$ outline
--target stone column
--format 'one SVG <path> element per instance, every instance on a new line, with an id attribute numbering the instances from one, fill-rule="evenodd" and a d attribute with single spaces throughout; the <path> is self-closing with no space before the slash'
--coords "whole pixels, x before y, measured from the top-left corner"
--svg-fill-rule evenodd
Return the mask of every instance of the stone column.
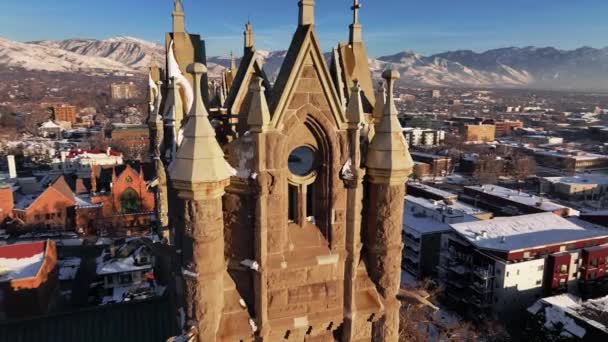
<path id="1" fill-rule="evenodd" d="M 356 282 L 357 268 L 360 260 L 362 212 L 363 184 L 362 184 L 365 171 L 361 166 L 361 125 L 363 121 L 364 113 L 360 93 L 360 87 L 355 80 L 355 85 L 352 89 L 346 114 L 348 123 L 347 135 L 349 150 L 348 168 L 344 168 L 342 176 L 344 180 L 347 191 L 346 234 L 346 253 L 344 295 L 344 328 L 342 338 L 342 342 L 352 342 L 355 335 L 355 330 L 354 322 L 356 318 L 355 305 Z"/>
<path id="2" fill-rule="evenodd" d="M 224 277 L 226 270 L 224 255 L 224 228 L 222 202 L 225 187 L 229 184 L 230 174 L 222 151 L 215 137 L 215 132 L 210 124 L 207 111 L 203 103 L 200 86 L 201 75 L 207 71 L 203 64 L 195 63 L 188 67 L 190 73 L 194 74 L 195 84 L 195 101 L 184 129 L 184 138 L 178 150 L 174 163 L 170 168 L 170 175 L 173 187 L 178 193 L 179 198 L 183 201 L 183 212 L 178 223 L 182 225 L 184 233 L 182 270 L 186 285 L 186 313 L 189 326 L 195 328 L 199 342 L 216 342 L 224 304 Z"/>
<path id="3" fill-rule="evenodd" d="M 369 191 L 367 221 L 366 244 L 368 252 L 368 268 L 370 275 L 383 299 L 385 307 L 385 315 L 374 325 L 373 330 L 374 337 L 382 341 L 397 342 L 399 333 L 399 315 L 400 303 L 396 297 L 398 293 L 400 285 L 402 246 L 402 224 L 405 189 L 405 183 L 413 168 L 413 163 L 397 117 L 398 113 L 394 103 L 394 85 L 399 76 L 398 72 L 388 70 L 383 74 L 388 86 L 388 96 L 381 121 L 376 126 L 376 133 L 371 143 L 367 157 Z"/>
<path id="4" fill-rule="evenodd" d="M 273 181 L 267 165 L 267 134 L 270 129 L 270 116 L 262 78 L 257 76 L 252 81 L 250 88 L 251 101 L 247 118 L 247 124 L 255 146 L 256 157 L 255 172 L 257 173 L 256 184 L 255 239 L 255 257 L 261 268 L 254 275 L 256 318 L 258 329 L 258 340 L 265 341 L 270 331 L 268 324 L 268 307 L 267 274 L 266 270 L 268 251 L 268 228 L 269 224 L 268 205 L 270 187 Z"/>

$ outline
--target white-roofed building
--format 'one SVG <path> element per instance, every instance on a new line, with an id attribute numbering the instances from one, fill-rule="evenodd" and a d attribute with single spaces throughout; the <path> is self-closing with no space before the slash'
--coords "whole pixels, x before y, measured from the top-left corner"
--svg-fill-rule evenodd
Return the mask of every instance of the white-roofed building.
<path id="1" fill-rule="evenodd" d="M 403 236 L 404 244 L 402 268 L 416 277 L 422 278 L 436 275 L 436 266 L 439 261 L 439 254 L 441 239 L 441 234 L 451 231 L 449 224 L 454 223 L 474 221 L 480 220 L 474 215 L 483 212 L 458 202 L 450 202 L 407 196 L 403 216 Z"/>
<path id="2" fill-rule="evenodd" d="M 447 296 L 465 308 L 480 312 L 500 314 L 520 310 L 528 306 L 541 297 L 585 288 L 590 281 L 606 280 L 605 274 L 608 251 L 608 229 L 583 222 L 577 218 L 567 219 L 551 213 L 542 213 L 511 217 L 496 218 L 491 220 L 451 224 L 452 232 L 442 235 L 442 247 L 439 271 L 440 277 L 445 283 Z"/>

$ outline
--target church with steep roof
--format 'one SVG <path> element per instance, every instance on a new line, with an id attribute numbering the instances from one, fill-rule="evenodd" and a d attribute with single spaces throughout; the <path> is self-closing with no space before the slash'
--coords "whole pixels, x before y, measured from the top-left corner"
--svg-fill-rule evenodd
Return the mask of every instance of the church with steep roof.
<path id="1" fill-rule="evenodd" d="M 393 96 L 399 73 L 388 70 L 383 73 L 384 84 L 374 91 L 359 15 L 361 4 L 353 0 L 353 17 L 348 40 L 333 49 L 331 63 L 326 63 L 315 28 L 315 0 L 300 0 L 297 27 L 277 79 L 272 83 L 264 72 L 263 60 L 257 55 L 252 22 L 245 25 L 243 56 L 238 67 L 234 61 L 218 83 L 208 81 L 205 43 L 199 35 L 186 33 L 182 1 L 175 0 L 172 31 L 166 35 L 166 67 L 151 67 L 149 87 L 151 153 L 157 170 L 157 213 L 178 255 L 179 269 L 175 270 L 176 313 L 181 311 L 183 332 L 195 341 L 398 341 L 400 303 L 397 298 L 400 283 L 402 243 L 401 236 L 405 183 L 414 166 L 398 120 Z"/>

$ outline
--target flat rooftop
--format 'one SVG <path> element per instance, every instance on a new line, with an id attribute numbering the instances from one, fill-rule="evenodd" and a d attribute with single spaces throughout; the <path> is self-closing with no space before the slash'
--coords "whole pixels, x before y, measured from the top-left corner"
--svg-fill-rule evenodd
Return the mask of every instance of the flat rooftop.
<path id="1" fill-rule="evenodd" d="M 577 185 L 583 185 L 602 184 L 600 185 L 608 184 L 608 175 L 596 174 L 583 174 L 579 175 L 563 177 L 546 177 L 542 179 L 552 183 L 557 183 Z"/>
<path id="2" fill-rule="evenodd" d="M 567 209 L 568 207 L 552 202 L 540 197 L 521 191 L 514 190 L 494 185 L 483 185 L 479 186 L 469 186 L 465 188 L 474 190 L 498 197 L 512 202 L 532 207 L 536 207 L 543 211 L 552 212 L 563 209 Z"/>
<path id="3" fill-rule="evenodd" d="M 425 191 L 431 194 L 438 196 L 442 198 L 458 198 L 457 194 L 456 194 L 446 191 L 433 187 L 420 183 L 412 182 L 408 182 L 407 184 L 407 188 L 414 188 Z"/>
<path id="4" fill-rule="evenodd" d="M 542 246 L 559 244 L 595 238 L 608 237 L 608 229 L 592 228 L 592 226 L 584 227 L 552 213 L 541 213 L 520 216 L 495 218 L 490 220 L 452 224 L 451 227 L 460 235 L 477 247 L 495 251 L 510 252 Z"/>
<path id="5" fill-rule="evenodd" d="M 467 222 L 480 220 L 463 210 L 458 209 L 461 207 L 467 208 L 471 212 L 479 214 L 483 213 L 463 204 L 459 205 L 449 205 L 442 201 L 420 198 L 412 196 L 407 196 L 403 216 L 403 225 L 410 231 L 412 230 L 420 234 L 427 234 L 450 231 L 450 225 L 446 222 Z"/>

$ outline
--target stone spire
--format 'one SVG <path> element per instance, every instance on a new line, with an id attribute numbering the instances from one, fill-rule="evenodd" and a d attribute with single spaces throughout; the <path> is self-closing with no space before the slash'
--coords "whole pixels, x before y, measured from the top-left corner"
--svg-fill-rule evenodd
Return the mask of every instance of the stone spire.
<path id="1" fill-rule="evenodd" d="M 364 118 L 364 111 L 362 102 L 360 94 L 361 90 L 357 80 L 354 80 L 354 85 L 351 90 L 351 94 L 346 112 L 346 118 L 350 128 L 356 128 L 363 122 Z"/>
<path id="2" fill-rule="evenodd" d="M 206 184 L 221 182 L 229 179 L 230 175 L 223 153 L 216 139 L 216 134 L 209 121 L 209 115 L 203 103 L 200 86 L 202 76 L 207 70 L 204 64 L 196 63 L 188 66 L 188 72 L 194 74 L 195 84 L 195 100 L 186 125 L 184 126 L 183 139 L 178 151 L 177 156 L 171 169 L 170 177 L 181 198 L 190 199 L 198 199 L 202 196 L 209 195 L 206 190 Z"/>
<path id="3" fill-rule="evenodd" d="M 230 69 L 232 73 L 235 73 L 236 71 L 236 65 L 234 55 L 232 51 L 230 53 Z"/>
<path id="4" fill-rule="evenodd" d="M 185 17 L 181 0 L 174 0 L 174 9 L 172 14 L 173 20 L 173 27 L 172 31 L 175 33 L 176 32 L 185 32 Z"/>
<path id="5" fill-rule="evenodd" d="M 357 42 L 362 42 L 362 25 L 359 24 L 359 11 L 362 6 L 359 0 L 353 0 L 353 5 L 351 8 L 353 12 L 353 21 L 350 27 L 350 34 L 349 43 L 351 44 Z"/>
<path id="6" fill-rule="evenodd" d="M 376 93 L 376 102 L 374 106 L 373 113 L 372 117 L 373 117 L 376 123 L 376 124 L 380 123 L 384 114 L 384 109 L 386 102 L 386 89 L 383 83 L 384 82 L 380 82 Z"/>
<path id="7" fill-rule="evenodd" d="M 244 39 L 244 49 L 245 54 L 249 51 L 253 49 L 255 44 L 255 38 L 251 22 L 248 21 L 246 25 L 245 24 Z"/>
<path id="8" fill-rule="evenodd" d="M 375 127 L 375 135 L 369 148 L 367 162 L 367 166 L 369 170 L 370 180 L 373 182 L 387 183 L 391 185 L 401 184 L 405 181 L 411 172 L 413 165 L 398 117 L 398 113 L 394 101 L 394 89 L 396 81 L 400 76 L 398 72 L 393 70 L 387 70 L 382 75 L 388 86 L 388 96 L 386 102 L 382 119 Z"/>
<path id="9" fill-rule="evenodd" d="M 247 122 L 251 132 L 266 132 L 270 126 L 270 114 L 265 95 L 265 89 L 263 85 L 263 78 L 256 76 L 255 77 L 251 84 L 250 90 L 252 97 L 249 109 L 249 113 Z"/>
<path id="10" fill-rule="evenodd" d="M 303 26 L 314 25 L 314 12 L 315 0 L 299 0 L 299 26 Z"/>

